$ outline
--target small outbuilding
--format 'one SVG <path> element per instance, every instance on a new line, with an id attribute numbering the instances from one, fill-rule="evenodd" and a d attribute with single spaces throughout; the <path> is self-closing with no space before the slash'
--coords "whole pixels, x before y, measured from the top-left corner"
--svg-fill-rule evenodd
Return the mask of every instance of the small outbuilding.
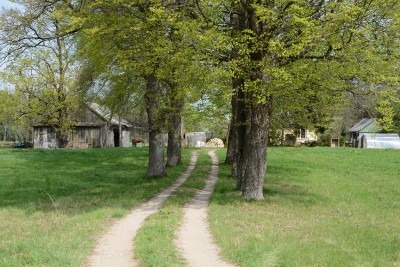
<path id="1" fill-rule="evenodd" d="M 371 133 L 369 134 L 375 133 L 379 133 L 382 129 L 382 128 L 374 119 L 370 118 L 364 118 L 350 129 L 348 131 L 348 141 L 347 143 L 349 146 L 357 148 L 358 146 L 358 140 L 361 135 L 364 134 Z"/>
<path id="2" fill-rule="evenodd" d="M 360 136 L 358 140 L 358 147 L 361 148 L 389 148 L 400 149 L 400 138 L 398 134 L 383 134 L 381 133 L 375 134 L 366 133 L 361 135 Z"/>
<path id="3" fill-rule="evenodd" d="M 340 139 L 338 138 L 331 138 L 330 143 L 330 147 L 340 147 Z"/>
<path id="4" fill-rule="evenodd" d="M 207 138 L 206 136 L 206 132 L 189 132 L 184 135 L 184 147 L 203 147 L 206 143 Z"/>
<path id="5" fill-rule="evenodd" d="M 76 113 L 75 117 L 76 123 L 73 129 L 72 135 L 69 140 L 68 147 L 73 148 L 95 148 L 118 147 L 130 147 L 130 132 L 131 124 L 127 121 L 119 116 L 114 114 L 107 108 L 94 103 L 89 104 L 85 105 Z M 34 128 L 34 148 L 59 148 L 59 137 L 57 131 L 50 125 L 36 125 Z"/>

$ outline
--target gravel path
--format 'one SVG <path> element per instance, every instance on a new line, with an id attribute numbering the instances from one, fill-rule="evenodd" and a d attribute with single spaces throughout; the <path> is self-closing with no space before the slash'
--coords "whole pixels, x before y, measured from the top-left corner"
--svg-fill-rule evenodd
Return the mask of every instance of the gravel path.
<path id="1" fill-rule="evenodd" d="M 184 220 L 182 225 L 177 234 L 176 245 L 183 257 L 187 262 L 189 266 L 198 267 L 210 267 L 235 266 L 222 261 L 218 255 L 219 251 L 218 247 L 213 243 L 212 237 L 208 229 L 207 214 L 208 201 L 214 189 L 218 176 L 218 159 L 214 151 L 210 151 L 209 154 L 212 159 L 212 169 L 209 177 L 203 190 L 199 191 L 193 199 L 184 209 Z"/>
<path id="2" fill-rule="evenodd" d="M 189 177 L 197 162 L 198 154 L 194 152 L 191 155 L 191 162 L 184 174 L 181 175 L 175 183 L 154 197 L 149 201 L 132 210 L 131 213 L 115 223 L 99 240 L 96 245 L 93 253 L 88 260 L 88 265 L 97 267 L 100 266 L 108 267 L 113 266 L 124 267 L 133 266 L 137 266 L 138 264 L 133 258 L 134 245 L 133 240 L 137 232 L 146 218 L 147 217 L 157 212 L 161 205 L 170 195 L 176 189 Z"/>

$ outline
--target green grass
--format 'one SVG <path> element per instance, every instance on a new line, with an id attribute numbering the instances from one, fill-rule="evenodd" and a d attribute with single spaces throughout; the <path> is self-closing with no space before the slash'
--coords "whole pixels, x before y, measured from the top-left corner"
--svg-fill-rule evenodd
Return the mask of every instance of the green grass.
<path id="1" fill-rule="evenodd" d="M 155 214 L 147 218 L 143 226 L 139 231 L 135 239 L 135 255 L 141 263 L 141 266 L 185 266 L 184 262 L 180 257 L 173 243 L 175 237 L 175 233 L 182 221 L 183 217 L 183 206 L 192 199 L 196 191 L 203 188 L 211 170 L 211 158 L 207 155 L 207 151 L 199 151 L 197 152 L 200 154 L 195 168 L 192 174 L 182 186 L 178 188 L 166 202 L 161 210 Z"/>
<path id="2" fill-rule="evenodd" d="M 234 190 L 235 180 L 230 174 L 230 167 L 221 165 L 220 178 L 210 205 L 210 221 L 213 234 L 222 249 L 224 257 L 241 266 L 400 266 L 400 155 L 398 150 L 335 149 L 325 148 L 272 148 L 268 150 L 269 156 L 268 168 L 265 183 L 265 200 L 260 202 L 242 201 L 239 193 Z M 225 152 L 221 150 L 219 154 L 220 158 L 224 158 Z"/>
<path id="3" fill-rule="evenodd" d="M 210 221 L 213 234 L 225 258 L 241 266 L 400 266 L 400 155 L 398 150 L 335 149 L 325 148 L 270 148 L 264 195 L 266 200 L 258 202 L 241 200 L 239 193 L 233 189 L 236 181 L 230 174 L 230 167 L 220 163 L 220 178 L 210 204 Z M 125 215 L 132 207 L 146 200 L 169 185 L 186 169 L 190 151 L 184 150 L 185 165 L 168 170 L 170 176 L 165 179 L 145 179 L 147 148 L 131 149 L 53 150 L 22 150 L 0 149 L 0 266 L 79 266 L 90 252 L 97 237 L 115 220 Z M 207 177 L 210 169 L 210 159 L 203 151 L 193 175 L 165 204 L 160 212 L 148 218 L 136 239 L 137 254 L 143 266 L 180 266 L 184 265 L 173 245 L 174 233 L 181 221 L 183 207 L 204 184 L 203 179 Z M 222 163 L 226 150 L 217 150 Z"/>
<path id="4" fill-rule="evenodd" d="M 102 149 L 80 150 L 22 150 L 0 149 L 0 266 L 78 266 L 90 252 L 98 235 L 117 218 L 124 216 L 132 207 L 146 200 L 173 182 L 186 168 L 188 162 L 184 165 L 169 169 L 169 177 L 160 179 L 149 179 L 145 177 L 147 162 L 147 148 L 137 148 L 133 149 Z M 189 151 L 184 150 L 184 158 L 188 158 Z"/>

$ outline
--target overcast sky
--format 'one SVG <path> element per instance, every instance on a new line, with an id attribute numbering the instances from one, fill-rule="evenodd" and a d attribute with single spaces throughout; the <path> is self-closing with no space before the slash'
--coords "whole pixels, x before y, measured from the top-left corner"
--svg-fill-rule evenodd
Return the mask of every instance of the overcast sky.
<path id="1" fill-rule="evenodd" d="M 0 11 L 4 6 L 4 8 L 8 8 L 17 6 L 17 4 L 15 4 L 7 0 L 0 0 Z M 3 89 L 4 89 L 4 85 L 1 80 L 0 83 L 0 90 Z M 0 65 L 0 71 L 2 71 L 4 66 L 2 65 Z"/>
<path id="2" fill-rule="evenodd" d="M 0 6 L 3 7 L 7 8 L 12 7 L 14 7 L 18 5 L 16 4 L 15 4 L 7 0 L 0 0 Z"/>

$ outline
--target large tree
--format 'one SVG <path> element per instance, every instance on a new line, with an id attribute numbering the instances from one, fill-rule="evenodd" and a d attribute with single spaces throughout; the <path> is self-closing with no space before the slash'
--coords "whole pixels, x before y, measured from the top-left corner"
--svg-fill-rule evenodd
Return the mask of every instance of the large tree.
<path id="1" fill-rule="evenodd" d="M 245 199 L 262 199 L 267 156 L 266 151 L 270 123 L 274 111 L 311 112 L 310 120 L 321 123 L 322 119 L 313 116 L 323 116 L 314 101 L 322 105 L 331 105 L 345 94 L 353 91 L 354 84 L 363 83 L 375 88 L 380 84 L 398 85 L 399 9 L 399 0 L 356 0 L 340 1 L 278 0 L 274 1 L 238 0 L 199 1 L 195 0 L 115 1 L 59 1 L 39 5 L 44 10 L 58 4 L 67 16 L 69 27 L 60 32 L 67 33 L 80 29 L 80 41 L 87 57 L 94 59 L 91 63 L 114 80 L 141 82 L 145 85 L 144 99 L 146 104 L 150 134 L 150 157 L 148 171 L 149 176 L 165 176 L 163 132 L 170 131 L 171 138 L 177 139 L 177 131 L 185 96 L 191 86 L 189 73 L 195 73 L 194 67 L 208 67 L 214 71 L 229 69 L 231 73 L 232 116 L 234 155 L 238 185 Z M 381 93 L 377 111 L 392 116 L 393 104 L 393 92 Z M 179 157 L 175 157 L 173 162 L 179 162 Z M 176 145 L 174 151 L 181 151 Z M 69 17 L 72 11 L 76 15 Z"/>
<path id="2" fill-rule="evenodd" d="M 236 124 L 239 131 L 237 135 L 240 153 L 238 159 L 238 178 L 243 197 L 247 199 L 263 199 L 263 184 L 266 167 L 266 150 L 269 125 L 274 108 L 274 103 L 287 99 L 287 105 L 291 105 L 306 94 L 312 95 L 327 91 L 328 100 L 332 103 L 340 92 L 345 92 L 348 85 L 355 81 L 361 81 L 375 84 L 385 82 L 395 69 L 394 61 L 398 60 L 399 16 L 399 1 L 286 1 L 267 1 L 244 0 L 230 2 L 229 12 L 235 16 L 240 23 L 231 23 L 235 33 L 232 39 L 235 55 L 231 61 L 235 75 L 236 103 L 243 103 L 243 108 L 236 108 Z"/>
<path id="3" fill-rule="evenodd" d="M 65 26 L 69 23 L 63 13 L 69 9 L 67 4 L 63 2 L 48 3 L 44 1 L 23 1 L 19 1 L 20 7 L 2 10 L 0 28 L 2 51 L 2 58 L 5 62 L 6 66 L 3 77 L 3 82 L 10 84 L 14 91 L 14 106 L 15 116 L 29 124 L 42 123 L 52 125 L 59 133 L 60 147 L 65 147 L 68 143 L 68 135 L 73 124 L 69 116 L 75 106 L 76 99 L 73 87 L 74 68 L 72 55 L 73 47 L 70 35 L 74 32 Z"/>
<path id="4" fill-rule="evenodd" d="M 2 137 L 0 141 L 5 141 L 9 140 L 7 138 L 10 126 L 12 124 L 13 120 L 13 113 L 12 108 L 14 104 L 12 95 L 9 91 L 0 89 L 0 121 Z"/>
<path id="5" fill-rule="evenodd" d="M 124 3 L 120 1 L 87 1 L 78 14 L 78 18 L 74 21 L 79 21 L 82 25 L 80 46 L 86 54 L 102 72 L 107 71 L 109 77 L 120 77 L 125 80 L 127 76 L 134 80 L 141 80 L 145 85 L 144 101 L 148 116 L 149 140 L 149 162 L 147 176 L 162 176 L 166 174 L 164 158 L 164 133 L 169 133 L 168 144 L 167 163 L 171 165 L 180 164 L 181 128 L 181 119 L 186 95 L 191 83 L 188 75 L 194 74 L 193 67 L 198 62 L 195 54 L 197 45 L 198 33 L 201 27 L 194 1 L 134 1 Z M 130 87 L 130 83 L 125 86 Z"/>

